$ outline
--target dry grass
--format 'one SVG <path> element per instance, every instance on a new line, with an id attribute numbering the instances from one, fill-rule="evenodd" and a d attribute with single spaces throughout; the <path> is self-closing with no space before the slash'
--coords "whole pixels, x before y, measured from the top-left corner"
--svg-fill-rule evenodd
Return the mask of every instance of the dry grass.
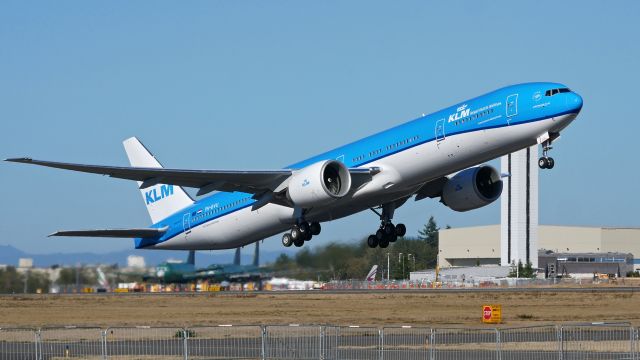
<path id="1" fill-rule="evenodd" d="M 295 294 L 234 294 L 134 295 L 96 295 L 56 296 L 52 295 L 0 297 L 0 327 L 23 326 L 91 325 L 98 326 L 134 326 L 139 325 L 162 326 L 210 325 L 217 324 L 287 324 L 291 323 L 310 324 L 364 325 L 465 326 L 480 326 L 481 306 L 485 304 L 501 304 L 504 326 L 516 326 L 549 323 L 607 321 L 628 321 L 636 325 L 640 324 L 640 294 L 618 292 L 531 292 L 522 291 L 502 293 L 406 293 L 398 292 L 366 294 L 305 293 Z"/>

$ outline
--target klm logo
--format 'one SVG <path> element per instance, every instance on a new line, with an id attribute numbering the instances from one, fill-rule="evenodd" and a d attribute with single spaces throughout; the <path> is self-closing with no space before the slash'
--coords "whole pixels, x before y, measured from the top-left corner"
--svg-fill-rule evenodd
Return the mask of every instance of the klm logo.
<path id="1" fill-rule="evenodd" d="M 311 182 L 307 179 L 305 179 L 302 184 L 302 187 L 305 187 L 309 185 L 310 183 Z"/>
<path id="2" fill-rule="evenodd" d="M 448 122 L 453 122 L 470 115 L 470 108 L 468 108 L 466 104 L 457 108 L 457 112 L 454 114 L 449 115 Z"/>
<path id="3" fill-rule="evenodd" d="M 161 188 L 156 187 L 149 191 L 145 192 L 145 199 L 147 205 L 154 203 L 166 197 L 173 195 L 174 192 L 173 185 L 161 185 Z M 159 194 L 158 192 L 159 189 Z"/>

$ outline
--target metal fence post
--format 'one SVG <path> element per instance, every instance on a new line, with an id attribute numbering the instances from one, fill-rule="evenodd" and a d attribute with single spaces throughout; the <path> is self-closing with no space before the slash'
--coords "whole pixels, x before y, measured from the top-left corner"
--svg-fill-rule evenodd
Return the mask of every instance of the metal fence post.
<path id="1" fill-rule="evenodd" d="M 379 347 L 379 359 L 382 360 L 384 359 L 384 328 L 380 329 L 378 329 L 379 337 L 378 345 Z"/>
<path id="2" fill-rule="evenodd" d="M 40 329 L 36 329 L 35 332 L 35 357 L 37 360 L 41 360 L 42 359 L 41 348 L 41 344 Z"/>
<path id="3" fill-rule="evenodd" d="M 429 355 L 430 360 L 435 360 L 435 332 L 433 328 L 431 328 L 430 331 L 429 343 L 430 345 L 429 349 L 430 357 Z"/>
<path id="4" fill-rule="evenodd" d="M 266 337 L 267 327 L 265 326 L 261 326 L 261 359 L 264 360 L 266 359 Z"/>
<path id="5" fill-rule="evenodd" d="M 107 343 L 106 345 L 107 330 L 102 330 L 101 333 L 102 350 L 102 354 L 103 360 L 106 360 L 107 358 Z"/>
<path id="6" fill-rule="evenodd" d="M 320 360 L 324 360 L 325 358 L 324 350 L 325 348 L 324 343 L 325 345 L 325 326 L 320 325 L 320 339 L 319 344 L 320 350 L 319 352 L 320 356 Z"/>
<path id="7" fill-rule="evenodd" d="M 496 349 L 497 353 L 496 354 L 496 358 L 499 360 L 501 360 L 502 356 L 501 351 L 501 343 L 500 330 L 497 328 L 495 328 L 496 336 Z"/>
<path id="8" fill-rule="evenodd" d="M 188 329 L 182 329 L 183 333 L 183 346 L 184 360 L 188 360 L 188 339 L 189 333 Z"/>
<path id="9" fill-rule="evenodd" d="M 563 338 L 563 328 L 560 324 L 557 329 L 558 339 L 559 359 L 560 360 L 564 359 L 563 358 L 564 352 L 563 345 L 564 347 Z"/>

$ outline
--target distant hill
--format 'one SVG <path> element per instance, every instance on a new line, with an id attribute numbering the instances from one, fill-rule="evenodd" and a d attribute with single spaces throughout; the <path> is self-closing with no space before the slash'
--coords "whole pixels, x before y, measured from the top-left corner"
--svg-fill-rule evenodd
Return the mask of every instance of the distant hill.
<path id="1" fill-rule="evenodd" d="M 136 255 L 144 257 L 147 266 L 154 266 L 169 259 L 186 260 L 187 255 L 187 251 L 141 250 L 134 249 L 100 254 L 87 252 L 75 253 L 29 254 L 10 245 L 0 245 L 0 264 L 17 266 L 19 258 L 32 258 L 36 267 L 48 267 L 54 265 L 62 265 L 73 266 L 79 264 L 117 264 L 122 267 L 127 265 L 127 257 L 130 255 Z M 233 263 L 233 253 L 222 254 L 210 251 L 200 251 L 196 253 L 196 265 L 204 267 L 210 264 L 219 263 Z M 283 252 L 292 255 L 296 252 L 290 249 L 279 251 L 266 251 L 261 249 L 260 256 L 260 260 L 261 264 L 272 262 Z M 243 264 L 250 263 L 253 259 L 253 246 L 247 246 L 242 251 L 242 256 L 241 260 Z"/>

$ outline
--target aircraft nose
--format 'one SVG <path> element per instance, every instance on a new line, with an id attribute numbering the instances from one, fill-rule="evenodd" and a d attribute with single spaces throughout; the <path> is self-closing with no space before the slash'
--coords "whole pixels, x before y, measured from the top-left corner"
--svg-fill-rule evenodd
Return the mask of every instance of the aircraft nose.
<path id="1" fill-rule="evenodd" d="M 583 105 L 583 101 L 582 97 L 578 94 L 574 92 L 572 92 L 567 94 L 566 100 L 566 104 L 567 106 L 571 111 L 580 112 L 581 109 Z"/>

